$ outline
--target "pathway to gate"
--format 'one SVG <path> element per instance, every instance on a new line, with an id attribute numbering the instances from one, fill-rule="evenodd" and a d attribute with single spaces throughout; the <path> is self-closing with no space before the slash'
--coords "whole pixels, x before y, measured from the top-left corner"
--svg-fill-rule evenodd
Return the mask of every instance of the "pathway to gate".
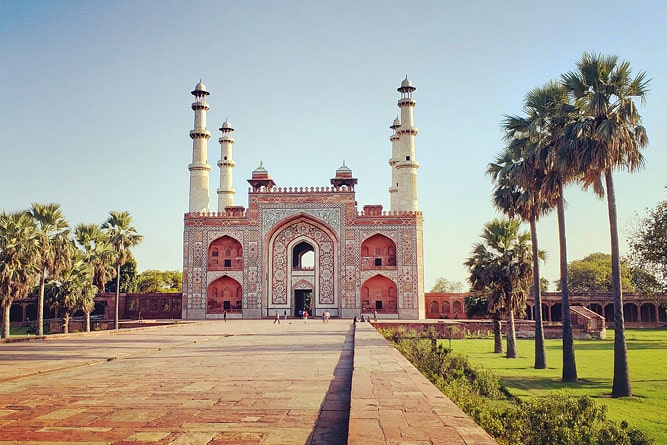
<path id="1" fill-rule="evenodd" d="M 348 320 L 331 320 L 328 324 L 314 318 L 305 322 L 293 319 L 274 324 L 272 320 L 238 320 L 206 322 L 181 322 L 171 326 L 51 337 L 44 340 L 0 343 L 0 443 L 43 444 L 83 443 L 244 444 L 362 444 L 405 443 L 495 443 L 416 372 L 366 323 L 355 326 Z"/>

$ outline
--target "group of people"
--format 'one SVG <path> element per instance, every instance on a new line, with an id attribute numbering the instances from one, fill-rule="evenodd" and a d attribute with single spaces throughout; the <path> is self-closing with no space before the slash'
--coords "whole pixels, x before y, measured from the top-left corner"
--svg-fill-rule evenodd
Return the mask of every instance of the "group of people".
<path id="1" fill-rule="evenodd" d="M 323 310 L 321 316 L 323 323 L 328 323 L 331 316 L 329 310 Z M 304 323 L 307 323 L 309 315 L 309 310 L 299 310 L 299 315 L 302 320 L 304 320 Z M 275 311 L 275 314 L 273 324 L 280 324 L 281 322 L 280 320 L 281 316 L 279 311 Z M 286 320 L 288 316 L 287 314 L 287 310 L 285 310 L 283 316 Z"/>
<path id="2" fill-rule="evenodd" d="M 354 318 L 354 323 L 357 323 L 358 321 L 363 322 L 370 322 L 371 320 L 371 316 L 369 315 L 368 314 L 365 318 L 363 313 L 359 319 L 356 315 Z M 373 321 L 377 321 L 378 320 L 377 315 L 377 310 L 373 311 Z"/>

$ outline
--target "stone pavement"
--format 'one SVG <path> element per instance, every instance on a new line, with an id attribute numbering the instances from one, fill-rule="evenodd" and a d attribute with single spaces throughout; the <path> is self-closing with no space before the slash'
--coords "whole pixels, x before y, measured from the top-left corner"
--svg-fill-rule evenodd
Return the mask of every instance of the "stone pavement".
<path id="1" fill-rule="evenodd" d="M 240 320 L 201 322 L 181 322 L 172 326 L 50 337 L 44 340 L 0 344 L 0 444 L 134 443 L 189 444 L 355 444 L 494 443 L 471 441 L 479 431 L 471 433 L 470 422 L 445 398 L 432 392 L 434 388 L 398 356 L 385 352 L 393 349 L 367 324 L 358 324 L 359 357 L 355 358 L 355 329 L 349 320 L 332 320 L 326 324 L 315 318 L 305 323 L 300 320 L 288 320 L 274 325 L 272 320 Z M 420 398 L 438 399 L 438 403 L 428 403 L 431 417 L 424 417 L 424 410 L 414 410 Z M 415 397 L 400 407 L 392 395 L 411 394 Z M 396 390 L 395 384 L 406 385 L 406 369 L 411 379 L 422 383 Z M 353 389 L 353 359 L 359 362 L 355 372 L 361 385 Z M 420 423 L 414 423 L 413 411 L 419 413 Z M 375 368 L 385 370 L 383 374 L 369 374 Z M 351 403 L 351 394 L 359 394 L 359 401 Z M 368 419 L 373 416 L 382 418 L 383 424 Z M 400 421 L 413 424 L 406 430 Z M 442 410 L 443 399 L 451 405 Z"/>

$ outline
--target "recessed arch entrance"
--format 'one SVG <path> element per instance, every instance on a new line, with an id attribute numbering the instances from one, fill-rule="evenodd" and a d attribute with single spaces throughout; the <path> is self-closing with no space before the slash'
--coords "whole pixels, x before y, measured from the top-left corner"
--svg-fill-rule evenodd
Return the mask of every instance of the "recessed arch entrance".
<path id="1" fill-rule="evenodd" d="M 397 313 L 397 288 L 395 283 L 390 279 L 382 275 L 378 274 L 365 281 L 362 285 L 361 291 L 362 311 L 376 311 L 384 313 Z"/>
<path id="2" fill-rule="evenodd" d="M 268 245 L 268 270 L 267 315 L 286 312 L 297 316 L 299 310 L 307 310 L 310 315 L 320 314 L 319 308 L 336 312 L 338 302 L 336 294 L 338 284 L 335 278 L 338 270 L 337 239 L 334 232 L 325 224 L 306 215 L 301 215 L 277 225 L 270 235 Z"/>
<path id="3" fill-rule="evenodd" d="M 229 276 L 224 276 L 215 280 L 208 286 L 207 293 L 207 303 L 206 310 L 207 314 L 222 314 L 225 312 L 230 312 L 241 311 L 242 307 L 242 285 Z"/>

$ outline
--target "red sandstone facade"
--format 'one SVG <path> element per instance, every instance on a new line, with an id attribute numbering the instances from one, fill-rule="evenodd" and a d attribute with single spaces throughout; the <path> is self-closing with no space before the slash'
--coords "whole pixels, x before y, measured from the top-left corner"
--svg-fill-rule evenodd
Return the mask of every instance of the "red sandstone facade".
<path id="1" fill-rule="evenodd" d="M 305 309 L 313 316 L 328 310 L 331 316 L 349 318 L 374 310 L 383 318 L 424 318 L 422 212 L 383 212 L 380 205 L 366 206 L 358 213 L 354 188 L 357 181 L 346 167 L 341 167 L 331 181 L 331 187 L 282 188 L 275 186 L 264 169 L 254 171 L 248 196 L 249 208 L 229 207 L 225 213 L 189 213 L 185 215 L 183 295 L 183 318 L 196 319 L 231 317 L 256 318 L 273 316 L 275 312 L 296 316 Z M 312 263 L 303 263 L 309 255 Z"/>

